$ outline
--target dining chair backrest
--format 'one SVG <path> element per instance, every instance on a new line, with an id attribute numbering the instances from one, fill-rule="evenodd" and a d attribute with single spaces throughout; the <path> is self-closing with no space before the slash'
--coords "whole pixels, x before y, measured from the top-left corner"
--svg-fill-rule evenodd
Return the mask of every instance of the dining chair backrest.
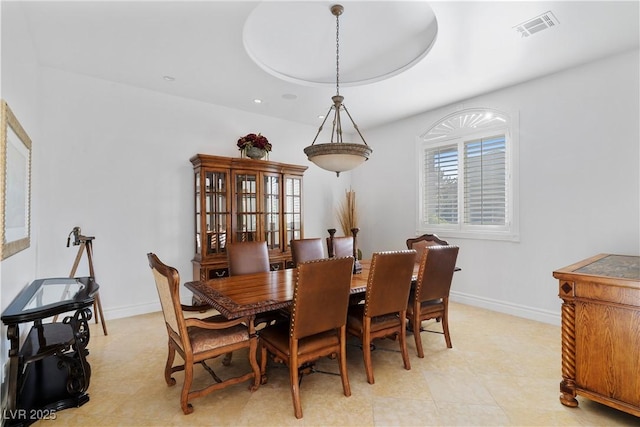
<path id="1" fill-rule="evenodd" d="M 321 238 L 308 238 L 306 239 L 290 240 L 290 245 L 292 253 L 292 260 L 295 268 L 299 263 L 325 258 Z"/>
<path id="2" fill-rule="evenodd" d="M 444 245 L 450 244 L 445 240 L 441 239 L 435 234 L 424 234 L 414 238 L 410 238 L 406 240 L 406 244 L 408 249 L 412 249 L 416 250 L 416 257 L 415 262 L 418 263 L 422 258 L 422 256 L 426 247 Z"/>
<path id="3" fill-rule="evenodd" d="M 343 236 L 341 237 L 328 237 L 326 240 L 329 257 L 345 257 L 354 256 L 353 252 L 354 248 L 354 236 Z"/>
<path id="4" fill-rule="evenodd" d="M 378 252 L 373 254 L 365 296 L 364 316 L 374 317 L 406 310 L 410 291 L 414 266 L 415 250 L 404 250 L 400 251 Z"/>
<path id="5" fill-rule="evenodd" d="M 450 290 L 459 250 L 457 246 L 448 245 L 446 246 L 430 246 L 426 247 L 422 257 L 415 290 L 418 300 L 422 302 L 448 297 Z"/>
<path id="6" fill-rule="evenodd" d="M 234 242 L 227 245 L 227 256 L 229 268 L 229 275 L 232 276 L 265 272 L 270 271 L 269 256 L 266 241 L 248 241 L 246 242 Z"/>
<path id="7" fill-rule="evenodd" d="M 354 261 L 352 257 L 324 259 L 300 263 L 297 268 L 297 278 L 294 290 L 293 303 L 291 313 L 290 336 L 299 339 L 345 326 Z"/>
<path id="8" fill-rule="evenodd" d="M 160 299 L 162 311 L 169 334 L 172 338 L 182 346 L 185 344 L 183 338 L 186 334 L 186 328 L 184 324 L 184 316 L 180 302 L 179 290 L 180 278 L 178 271 L 174 268 L 166 265 L 160 261 L 158 257 L 150 252 L 147 256 L 154 278 L 158 294 Z M 189 345 L 187 341 L 186 345 Z"/>

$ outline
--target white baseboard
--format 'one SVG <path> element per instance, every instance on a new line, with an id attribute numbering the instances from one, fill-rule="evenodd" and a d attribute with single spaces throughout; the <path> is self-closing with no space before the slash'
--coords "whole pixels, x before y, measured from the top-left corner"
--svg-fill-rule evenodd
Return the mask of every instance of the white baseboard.
<path id="1" fill-rule="evenodd" d="M 535 308 L 494 299 L 482 297 L 474 295 L 451 291 L 450 296 L 450 300 L 456 302 L 469 305 L 516 316 L 559 326 L 561 325 L 561 319 L 560 310 L 557 312 Z"/>
<path id="2" fill-rule="evenodd" d="M 561 325 L 561 320 L 560 311 L 555 312 L 493 299 L 459 292 L 451 291 L 450 297 L 451 301 L 469 305 L 516 316 L 559 326 Z M 107 320 L 123 318 L 155 312 L 162 311 L 159 302 L 155 302 L 108 309 L 103 312 Z"/>
<path id="3" fill-rule="evenodd" d="M 140 315 L 155 312 L 161 311 L 161 307 L 159 302 L 155 302 L 153 303 L 149 303 L 118 307 L 120 308 L 111 308 L 103 311 L 106 320 L 112 320 Z"/>

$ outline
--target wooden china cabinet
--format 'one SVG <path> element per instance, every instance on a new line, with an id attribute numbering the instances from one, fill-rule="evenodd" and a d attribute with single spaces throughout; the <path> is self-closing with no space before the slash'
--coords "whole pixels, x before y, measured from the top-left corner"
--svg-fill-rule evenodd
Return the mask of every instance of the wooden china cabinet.
<path id="1" fill-rule="evenodd" d="M 303 175 L 307 167 L 268 161 L 197 154 L 190 159 L 194 169 L 195 221 L 195 255 L 193 261 L 194 280 L 205 280 L 228 276 L 228 269 L 226 248 L 228 243 L 240 241 L 266 241 L 269 251 L 271 270 L 292 267 L 289 240 L 303 238 L 303 204 L 302 195 Z"/>

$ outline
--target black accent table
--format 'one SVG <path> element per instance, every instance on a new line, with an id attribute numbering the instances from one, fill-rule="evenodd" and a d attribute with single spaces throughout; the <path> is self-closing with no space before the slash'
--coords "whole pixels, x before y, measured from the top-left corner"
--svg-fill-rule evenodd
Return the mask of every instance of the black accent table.
<path id="1" fill-rule="evenodd" d="M 2 313 L 1 320 L 7 327 L 7 336 L 11 344 L 9 352 L 9 378 L 7 398 L 7 406 L 2 415 L 6 426 L 27 426 L 41 419 L 55 419 L 57 411 L 72 407 L 79 407 L 89 400 L 88 390 L 91 372 L 87 359 L 88 351 L 87 346 L 90 336 L 89 321 L 92 317 L 91 307 L 99 286 L 92 277 L 75 278 L 53 278 L 37 279 L 24 289 Z M 34 323 L 21 347 L 20 340 L 19 324 L 28 322 Z M 69 313 L 61 322 L 43 323 L 43 320 L 64 313 Z"/>

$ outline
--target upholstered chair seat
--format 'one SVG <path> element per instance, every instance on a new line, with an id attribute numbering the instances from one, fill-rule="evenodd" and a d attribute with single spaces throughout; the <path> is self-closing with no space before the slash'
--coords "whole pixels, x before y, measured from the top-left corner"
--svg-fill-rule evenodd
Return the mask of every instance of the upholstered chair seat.
<path id="1" fill-rule="evenodd" d="M 371 332 L 375 332 L 389 328 L 399 323 L 399 315 L 396 313 L 390 313 L 388 314 L 382 315 L 371 318 L 371 324 L 370 328 Z M 355 330 L 363 331 L 364 325 L 363 319 L 364 313 L 364 305 L 362 304 L 355 306 L 350 306 L 348 317 L 348 324 Z"/>
<path id="2" fill-rule="evenodd" d="M 198 353 L 217 348 L 221 346 L 227 346 L 243 342 L 249 339 L 247 326 L 243 325 L 235 325 L 223 330 L 210 330 L 197 327 L 188 327 L 187 332 L 191 342 L 192 352 Z M 202 320 L 206 322 L 218 322 L 227 321 L 224 317 L 219 315 L 203 319 Z"/>

